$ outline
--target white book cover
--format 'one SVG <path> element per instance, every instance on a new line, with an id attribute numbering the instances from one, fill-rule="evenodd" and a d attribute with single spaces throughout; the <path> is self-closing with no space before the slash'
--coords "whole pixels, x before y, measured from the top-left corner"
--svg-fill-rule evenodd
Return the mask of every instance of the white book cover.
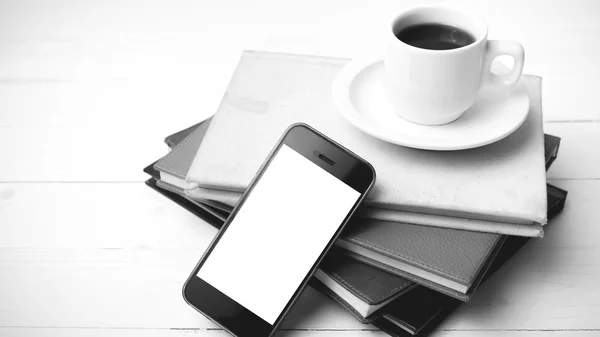
<path id="1" fill-rule="evenodd" d="M 522 236 L 543 236 L 542 225 L 546 224 L 546 186 L 541 101 L 541 78 L 524 75 L 522 79 L 530 93 L 530 112 L 522 126 L 511 135 L 493 144 L 469 150 L 443 152 L 419 150 L 391 144 L 372 137 L 356 129 L 337 112 L 331 97 L 331 87 L 336 75 L 349 60 L 332 58 L 259 52 L 245 52 L 192 164 L 186 180 L 201 188 L 239 193 L 243 192 L 272 148 L 288 126 L 296 122 L 305 122 L 369 161 L 377 170 L 377 182 L 367 197 L 361 210 L 361 216 L 383 220 Z M 195 196 L 193 189 L 186 193 Z"/>

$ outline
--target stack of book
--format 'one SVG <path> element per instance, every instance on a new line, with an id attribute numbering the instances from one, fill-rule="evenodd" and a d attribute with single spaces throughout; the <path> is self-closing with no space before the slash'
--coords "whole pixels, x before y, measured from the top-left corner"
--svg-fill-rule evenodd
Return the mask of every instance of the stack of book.
<path id="1" fill-rule="evenodd" d="M 311 280 L 312 286 L 339 303 L 363 323 L 372 323 L 393 336 L 423 335 L 435 328 L 453 309 L 473 296 L 478 285 L 510 258 L 530 237 L 541 237 L 547 220 L 560 211 L 566 198 L 566 191 L 547 184 L 545 171 L 557 156 L 560 138 L 542 134 L 541 81 L 538 77 L 522 76 L 530 95 L 530 113 L 520 128 L 501 141 L 476 149 L 448 152 L 423 151 L 390 144 L 364 134 L 345 121 L 335 109 L 331 100 L 331 85 L 337 73 L 349 60 L 256 52 L 245 52 L 218 110 L 212 118 L 169 136 L 164 140 L 173 150 L 144 170 L 152 176 L 146 184 L 217 227 L 222 225 L 274 144 L 288 126 L 296 122 L 306 122 L 369 161 L 377 171 L 377 182 L 361 207 Z"/>

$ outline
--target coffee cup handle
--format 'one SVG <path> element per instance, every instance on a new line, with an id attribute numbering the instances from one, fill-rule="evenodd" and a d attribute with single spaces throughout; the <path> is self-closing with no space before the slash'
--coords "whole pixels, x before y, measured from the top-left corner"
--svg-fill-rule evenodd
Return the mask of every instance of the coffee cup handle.
<path id="1" fill-rule="evenodd" d="M 493 87 L 516 84 L 519 79 L 524 65 L 524 50 L 521 44 L 514 41 L 496 40 L 488 40 L 487 43 L 483 63 L 483 85 L 487 87 Z M 502 55 L 507 55 L 512 57 L 515 63 L 509 73 L 500 75 L 492 73 L 492 67 L 493 60 Z"/>

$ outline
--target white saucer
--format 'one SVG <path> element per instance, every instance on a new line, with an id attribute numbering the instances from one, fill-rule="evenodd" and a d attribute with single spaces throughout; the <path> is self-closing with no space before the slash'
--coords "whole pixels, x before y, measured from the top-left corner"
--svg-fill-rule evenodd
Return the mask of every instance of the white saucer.
<path id="1" fill-rule="evenodd" d="M 525 85 L 521 82 L 502 90 L 491 92 L 482 92 L 475 104 L 471 107 L 457 120 L 448 124 L 437 126 L 428 126 L 416 124 L 408 121 L 396 114 L 392 105 L 386 97 L 384 85 L 384 64 L 382 60 L 371 60 L 369 61 L 352 61 L 340 71 L 333 84 L 333 101 L 340 113 L 357 128 L 372 136 L 388 142 L 414 148 L 432 150 L 458 150 L 478 147 L 498 141 L 512 133 L 523 123 L 529 112 L 529 97 Z"/>

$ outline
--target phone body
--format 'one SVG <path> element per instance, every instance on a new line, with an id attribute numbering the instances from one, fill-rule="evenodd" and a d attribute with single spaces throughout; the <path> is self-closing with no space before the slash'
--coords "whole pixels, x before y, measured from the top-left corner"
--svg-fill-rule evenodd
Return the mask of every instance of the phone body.
<path id="1" fill-rule="evenodd" d="M 306 286 L 313 273 L 375 181 L 375 170 L 369 163 L 306 124 L 296 123 L 289 127 L 274 147 L 225 223 L 211 243 L 183 286 L 183 296 L 186 302 L 232 335 L 240 337 L 268 337 L 275 332 L 287 313 Z"/>

